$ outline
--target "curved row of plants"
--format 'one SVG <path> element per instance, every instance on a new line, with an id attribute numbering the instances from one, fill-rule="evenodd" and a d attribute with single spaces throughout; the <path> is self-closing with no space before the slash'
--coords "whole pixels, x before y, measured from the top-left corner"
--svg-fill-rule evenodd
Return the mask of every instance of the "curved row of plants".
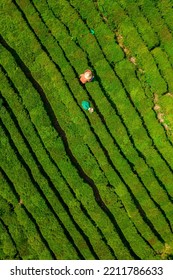
<path id="1" fill-rule="evenodd" d="M 140 53 L 139 64 L 135 65 L 128 61 L 126 55 L 116 42 L 112 28 L 103 22 L 91 0 L 87 5 L 93 5 L 92 14 L 88 8 L 79 6 L 79 1 L 62 1 L 62 8 L 54 1 L 27 1 L 13 1 L 3 7 L 7 14 L 9 9 L 13 10 L 13 18 L 9 16 L 8 23 L 2 18 L 4 25 L 2 36 L 2 94 L 1 99 L 2 169 L 4 188 L 1 192 L 3 218 L 1 224 L 1 231 L 4 231 L 2 258 L 8 250 L 7 238 L 12 245 L 6 258 L 10 258 L 105 259 L 148 259 L 158 259 L 166 244 L 171 244 L 173 224 L 172 211 L 172 145 L 163 129 L 157 122 L 151 99 L 145 97 L 146 74 L 140 73 L 140 67 L 152 77 L 148 82 L 147 96 L 158 88 L 158 80 L 161 85 L 159 94 L 164 93 L 171 84 L 171 65 L 160 73 L 164 63 L 160 55 L 165 51 L 155 47 L 150 53 L 149 50 L 157 43 L 153 39 L 153 46 L 146 46 L 140 36 L 139 27 L 132 26 L 130 16 L 119 24 L 119 30 L 127 40 L 123 41 L 134 54 L 138 53 L 133 40 L 146 52 Z M 19 244 L 13 230 L 7 231 L 9 204 L 15 221 L 14 226 L 24 232 L 27 241 Z M 78 75 L 90 65 L 95 74 L 95 82 L 84 87 L 79 84 Z M 89 116 L 82 111 L 80 104 L 83 99 L 89 99 L 95 107 L 95 113 Z M 131 26 L 135 39 L 127 38 L 127 27 Z M 150 55 L 150 62 L 142 61 L 146 54 Z M 95 31 L 95 36 L 91 35 L 88 30 L 93 27 Z M 34 241 L 34 234 L 30 234 L 31 228 L 38 238 Z M 172 61 L 164 52 L 166 62 Z M 29 249 L 23 253 L 23 243 Z M 121 9 L 117 0 L 115 6 Z M 13 35 L 11 29 L 15 22 Z"/>

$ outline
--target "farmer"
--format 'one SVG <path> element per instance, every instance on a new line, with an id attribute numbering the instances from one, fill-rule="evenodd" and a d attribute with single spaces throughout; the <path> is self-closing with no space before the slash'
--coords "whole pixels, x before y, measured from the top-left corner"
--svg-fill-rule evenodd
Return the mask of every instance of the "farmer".
<path id="1" fill-rule="evenodd" d="M 88 110 L 91 114 L 94 110 L 91 106 L 90 108 L 90 103 L 87 101 L 82 101 L 82 107 L 84 110 Z"/>
<path id="2" fill-rule="evenodd" d="M 91 82 L 94 78 L 93 74 L 91 70 L 85 70 L 85 72 L 84 73 L 80 75 L 80 81 L 84 84 L 87 82 Z"/>

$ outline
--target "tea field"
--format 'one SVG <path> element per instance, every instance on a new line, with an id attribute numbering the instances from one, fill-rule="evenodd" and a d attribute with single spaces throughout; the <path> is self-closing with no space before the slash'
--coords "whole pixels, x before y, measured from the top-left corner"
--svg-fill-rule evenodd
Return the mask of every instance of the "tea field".
<path id="1" fill-rule="evenodd" d="M 1 33 L 0 60 L 1 64 L 0 81 L 0 170 L 1 174 L 0 195 L 0 259 L 77 260 L 144 260 L 173 259 L 173 0 L 33 0 L 0 0 L 0 25 Z M 93 81 L 84 85 L 80 83 L 79 76 L 87 69 L 91 69 L 95 77 Z M 88 100 L 94 109 L 92 115 L 81 107 L 82 100 Z"/>

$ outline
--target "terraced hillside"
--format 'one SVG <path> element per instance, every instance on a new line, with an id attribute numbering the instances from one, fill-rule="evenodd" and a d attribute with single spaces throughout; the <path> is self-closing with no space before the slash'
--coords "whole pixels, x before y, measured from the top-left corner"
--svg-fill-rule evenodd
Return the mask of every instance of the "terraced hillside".
<path id="1" fill-rule="evenodd" d="M 1 55 L 0 91 L 0 165 L 1 175 L 0 198 L 0 259 L 162 259 L 173 259 L 173 74 L 173 0 L 83 0 L 0 0 Z M 79 75 L 86 69 L 91 69 L 95 77 L 93 82 L 82 85 L 79 80 Z M 89 100 L 94 108 L 94 113 L 90 114 L 82 109 L 81 104 L 82 100 Z"/>

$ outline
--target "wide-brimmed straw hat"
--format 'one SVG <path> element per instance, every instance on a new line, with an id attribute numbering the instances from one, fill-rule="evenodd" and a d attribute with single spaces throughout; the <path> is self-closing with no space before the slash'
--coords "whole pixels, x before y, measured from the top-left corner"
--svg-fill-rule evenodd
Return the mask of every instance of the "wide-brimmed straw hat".
<path id="1" fill-rule="evenodd" d="M 91 107 L 87 110 L 91 113 L 95 112 L 93 111 L 95 110 Z"/>
<path id="2" fill-rule="evenodd" d="M 91 79 L 92 77 L 93 76 L 91 71 L 89 70 L 88 70 L 84 72 L 84 75 L 86 79 Z"/>

